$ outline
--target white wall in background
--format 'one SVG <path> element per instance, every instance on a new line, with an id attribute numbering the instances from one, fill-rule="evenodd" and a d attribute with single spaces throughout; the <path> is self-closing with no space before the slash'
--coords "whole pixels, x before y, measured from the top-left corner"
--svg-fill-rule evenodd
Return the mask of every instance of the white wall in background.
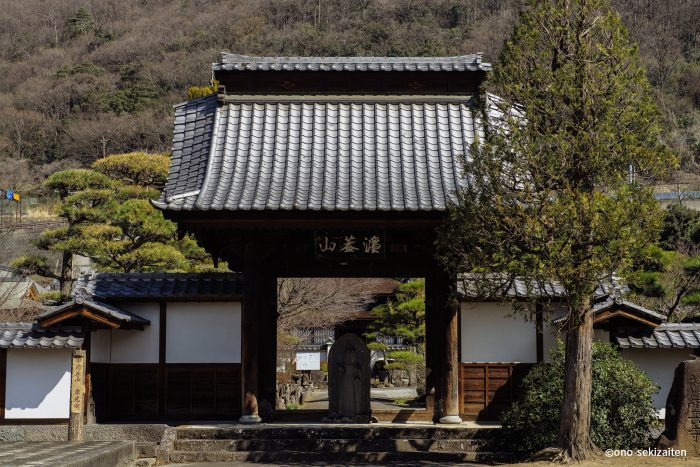
<path id="1" fill-rule="evenodd" d="M 654 404 L 656 408 L 660 413 L 663 419 L 665 412 L 665 405 L 673 379 L 675 370 L 679 363 L 683 361 L 692 359 L 693 349 L 670 349 L 626 349 L 622 350 L 622 357 L 632 361 L 654 381 L 661 387 L 660 392 L 653 396 Z"/>
<path id="2" fill-rule="evenodd" d="M 241 304 L 237 302 L 179 302 L 167 304 L 166 345 L 166 363 L 241 363 Z"/>
<path id="3" fill-rule="evenodd" d="M 5 419 L 45 419 L 68 418 L 69 414 L 71 358 L 71 349 L 8 349 L 7 354 L 5 406 Z"/>
<path id="4" fill-rule="evenodd" d="M 111 330 L 111 363 L 159 363 L 159 323 L 160 305 L 156 301 L 148 303 L 116 303 L 118 307 L 136 314 L 150 321 L 150 325 L 145 326 L 143 330 L 134 329 L 124 330 Z"/>
<path id="5" fill-rule="evenodd" d="M 485 302 L 477 303 L 462 303 L 461 308 L 461 362 L 512 362 L 535 363 L 537 355 L 535 325 L 534 320 L 526 321 L 523 314 L 519 312 L 510 317 L 507 315 L 512 311 L 512 307 L 508 304 Z"/>
<path id="6" fill-rule="evenodd" d="M 90 358 L 91 362 L 100 363 L 110 363 L 111 357 L 111 330 L 103 329 L 91 331 L 90 350 Z M 139 330 L 134 332 L 140 332 Z"/>

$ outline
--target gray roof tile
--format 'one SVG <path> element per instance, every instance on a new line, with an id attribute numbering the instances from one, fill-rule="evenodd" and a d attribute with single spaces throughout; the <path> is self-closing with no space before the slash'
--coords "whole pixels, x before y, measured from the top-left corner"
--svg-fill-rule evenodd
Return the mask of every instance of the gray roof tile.
<path id="1" fill-rule="evenodd" d="M 700 348 L 700 323 L 665 323 L 653 328 L 626 327 L 617 329 L 614 333 L 614 338 L 620 347 L 624 349 L 672 348 Z"/>
<path id="2" fill-rule="evenodd" d="M 491 65 L 482 61 L 482 55 L 478 54 L 444 57 L 263 57 L 226 53 L 222 53 L 218 62 L 213 64 L 213 70 L 257 71 L 487 71 L 491 69 Z"/>
<path id="3" fill-rule="evenodd" d="M 82 276 L 76 281 L 74 288 L 74 295 L 79 291 L 93 300 L 100 301 L 145 300 L 234 300 L 242 298 L 243 286 L 243 280 L 242 275 L 235 273 L 95 273 Z"/>
<path id="4" fill-rule="evenodd" d="M 169 178 L 162 200 L 153 204 L 162 209 L 175 210 L 348 210 L 357 211 L 394 210 L 407 211 L 444 210 L 452 199 L 461 179 L 462 162 L 474 140 L 475 122 L 473 105 L 469 96 L 426 96 L 423 101 L 415 96 L 355 96 L 308 96 L 303 99 L 256 96 L 232 97 L 216 110 L 216 95 L 183 104 L 176 109 L 175 134 L 185 133 L 183 145 L 175 144 Z M 179 116 L 190 111 L 190 106 L 197 115 L 198 121 L 215 114 L 202 146 L 192 143 L 192 131 L 178 121 Z"/>
<path id="5" fill-rule="evenodd" d="M 637 316 L 642 319 L 649 321 L 656 324 L 660 324 L 666 322 L 666 317 L 664 314 L 651 310 L 632 302 L 623 300 L 608 294 L 605 290 L 609 289 L 609 286 L 604 288 L 599 287 L 597 291 L 597 301 L 593 306 L 591 311 L 594 317 L 602 312 L 612 310 L 620 310 Z M 563 322 L 567 319 L 566 315 L 553 321 L 555 325 Z"/>
<path id="6" fill-rule="evenodd" d="M 457 291 L 460 296 L 466 299 L 528 298 L 535 297 L 556 299 L 565 297 L 565 291 L 561 285 L 554 281 L 527 281 L 521 278 L 512 278 L 504 275 L 494 274 L 483 275 L 475 274 L 462 274 L 457 280 Z M 611 300 L 611 296 L 621 293 L 624 294 L 628 289 L 614 276 L 610 282 L 600 282 L 595 291 L 595 296 L 599 304 Z"/>
<path id="7" fill-rule="evenodd" d="M 33 323 L 0 323 L 0 348 L 31 348 L 35 349 L 56 348 L 61 348 L 78 349 L 82 346 L 84 338 L 82 330 L 78 327 L 57 327 L 43 328 L 37 324 Z"/>
<path id="8" fill-rule="evenodd" d="M 213 127 L 211 123 L 217 108 L 215 95 L 194 100 L 175 107 L 175 122 L 173 138 L 173 152 L 166 190 L 170 196 L 183 194 L 199 189 L 205 174 L 208 160 L 208 142 L 211 138 Z M 195 139 L 195 123 L 200 125 Z M 185 173 L 188 177 L 178 177 L 179 173 Z"/>

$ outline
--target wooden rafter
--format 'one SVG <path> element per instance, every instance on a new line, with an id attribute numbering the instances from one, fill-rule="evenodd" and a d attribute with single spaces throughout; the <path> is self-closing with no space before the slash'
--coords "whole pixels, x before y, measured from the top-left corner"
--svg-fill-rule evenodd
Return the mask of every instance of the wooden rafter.
<path id="1" fill-rule="evenodd" d="M 117 320 L 97 313 L 82 304 L 79 308 L 66 310 L 56 315 L 40 320 L 40 324 L 45 327 L 60 323 L 64 321 L 77 316 L 81 316 L 91 320 L 108 326 L 114 329 L 121 327 L 121 323 Z"/>
<path id="2" fill-rule="evenodd" d="M 637 315 L 627 312 L 623 310 L 618 309 L 616 310 L 609 310 L 602 312 L 598 314 L 594 317 L 594 324 L 601 322 L 606 321 L 615 317 L 620 316 L 642 323 L 651 327 L 655 327 L 659 324 L 643 318 Z"/>

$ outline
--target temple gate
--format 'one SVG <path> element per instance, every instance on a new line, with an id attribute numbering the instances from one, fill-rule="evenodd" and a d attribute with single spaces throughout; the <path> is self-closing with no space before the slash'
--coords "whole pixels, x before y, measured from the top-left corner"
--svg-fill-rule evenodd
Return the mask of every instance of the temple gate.
<path id="1" fill-rule="evenodd" d="M 176 106 L 172 164 L 166 189 L 161 200 L 153 203 L 177 224 L 181 233 L 191 232 L 214 257 L 228 262 L 230 269 L 244 273 L 242 316 L 242 422 L 257 422 L 274 412 L 276 356 L 276 289 L 278 277 L 426 277 L 426 354 L 428 407 L 435 421 L 459 424 L 458 306 L 450 300 L 456 285 L 435 259 L 436 228 L 444 221 L 444 212 L 463 178 L 461 164 L 480 129 L 476 106 L 479 85 L 490 66 L 479 55 L 421 58 L 366 58 L 252 57 L 224 53 L 213 66 L 214 77 L 219 83 L 218 93 Z"/>

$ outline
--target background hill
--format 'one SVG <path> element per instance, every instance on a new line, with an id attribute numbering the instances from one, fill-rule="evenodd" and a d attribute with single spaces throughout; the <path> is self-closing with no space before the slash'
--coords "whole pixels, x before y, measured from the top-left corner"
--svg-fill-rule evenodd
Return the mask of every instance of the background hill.
<path id="1" fill-rule="evenodd" d="M 520 1 L 474 0 L 241 0 L 236 2 L 211 0 L 24 0 L 22 2 L 3 1 L 0 29 L 0 186 L 28 190 L 57 168 L 85 165 L 104 154 L 136 150 L 169 151 L 171 136 L 171 104 L 185 100 L 188 87 L 209 84 L 210 66 L 220 51 L 254 54 L 297 55 L 445 55 L 483 51 L 487 60 L 496 63 L 501 44 L 516 20 Z M 676 179 L 687 182 L 700 171 L 700 4 L 697 0 L 614 0 L 633 38 L 638 42 L 660 105 L 669 119 L 671 143 L 681 157 L 683 172 Z"/>

